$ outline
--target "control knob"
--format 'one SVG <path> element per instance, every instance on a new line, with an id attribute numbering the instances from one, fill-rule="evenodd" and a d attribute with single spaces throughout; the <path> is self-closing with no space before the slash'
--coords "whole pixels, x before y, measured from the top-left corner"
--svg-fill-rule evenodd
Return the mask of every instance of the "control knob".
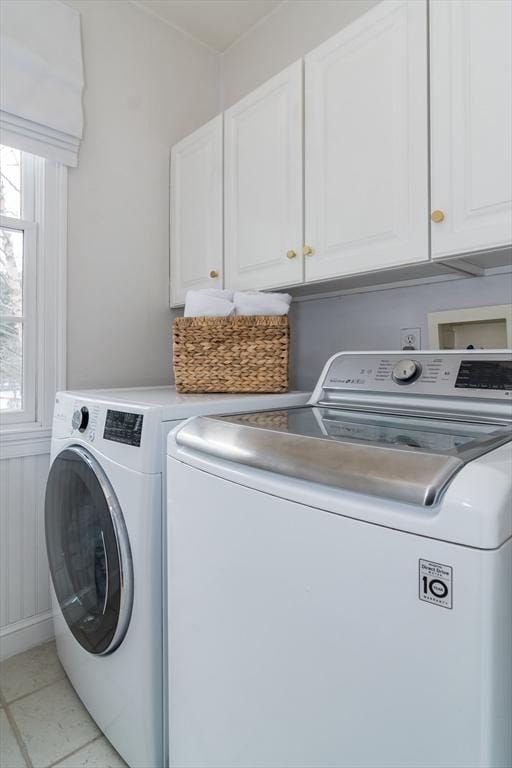
<path id="1" fill-rule="evenodd" d="M 76 410 L 73 414 L 72 421 L 72 425 L 73 429 L 77 429 L 83 433 L 87 428 L 89 420 L 89 412 L 87 407 L 83 406 L 80 410 Z"/>
<path id="2" fill-rule="evenodd" d="M 399 361 L 394 367 L 392 371 L 392 377 L 394 381 L 400 384 L 406 384 L 411 383 L 417 379 L 421 373 L 421 365 L 417 362 L 411 359 L 405 359 Z"/>

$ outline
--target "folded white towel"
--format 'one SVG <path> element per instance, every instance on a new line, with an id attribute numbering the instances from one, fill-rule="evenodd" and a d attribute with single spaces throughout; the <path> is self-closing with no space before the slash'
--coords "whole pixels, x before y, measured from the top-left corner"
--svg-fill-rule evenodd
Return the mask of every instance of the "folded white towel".
<path id="1" fill-rule="evenodd" d="M 234 314 L 234 306 L 233 302 L 217 296 L 208 294 L 208 289 L 205 291 L 188 291 L 186 297 L 184 317 L 211 317 L 213 316 L 226 317 Z M 216 293 L 223 293 L 221 290 Z"/>
<path id="2" fill-rule="evenodd" d="M 286 302 L 289 306 L 291 304 L 292 298 L 290 294 L 278 292 L 268 292 L 247 290 L 233 293 L 235 302 L 237 297 L 250 298 L 254 297 L 256 299 L 262 301 L 266 301 L 270 299 L 268 298 Z"/>
<path id="3" fill-rule="evenodd" d="M 292 297 L 288 294 L 255 292 L 235 292 L 234 297 L 235 315 L 242 315 L 251 316 L 260 315 L 284 315 L 288 314 Z"/>
<path id="4" fill-rule="evenodd" d="M 232 302 L 233 300 L 233 291 L 228 290 L 216 289 L 202 289 L 194 292 L 199 294 L 213 297 L 219 299 L 223 299 Z"/>
<path id="5" fill-rule="evenodd" d="M 265 303 L 258 302 L 257 303 L 246 300 L 240 300 L 235 307 L 235 312 L 237 316 L 276 316 L 287 315 L 289 311 L 289 306 L 284 302 L 276 301 Z"/>
<path id="6" fill-rule="evenodd" d="M 232 292 L 227 290 L 213 289 L 204 289 L 196 291 L 187 291 L 184 315 L 186 317 L 197 317 L 214 316 L 227 317 L 235 314 L 248 316 L 265 315 L 287 315 L 292 298 L 289 294 L 281 293 L 266 293 L 259 291 Z"/>

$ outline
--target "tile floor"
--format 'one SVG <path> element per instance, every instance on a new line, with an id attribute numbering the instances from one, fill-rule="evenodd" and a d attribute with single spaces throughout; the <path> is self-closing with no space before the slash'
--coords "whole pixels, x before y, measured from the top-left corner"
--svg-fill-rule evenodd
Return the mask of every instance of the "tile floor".
<path id="1" fill-rule="evenodd" d="M 86 711 L 67 679 L 56 653 L 55 644 L 50 642 L 0 662 L 0 768 L 119 768 L 128 768 L 124 762 L 101 733 Z"/>

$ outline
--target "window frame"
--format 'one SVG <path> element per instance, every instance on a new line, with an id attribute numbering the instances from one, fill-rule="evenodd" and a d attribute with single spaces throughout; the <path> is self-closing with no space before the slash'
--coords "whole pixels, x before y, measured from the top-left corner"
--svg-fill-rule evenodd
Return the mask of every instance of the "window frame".
<path id="1" fill-rule="evenodd" d="M 24 394 L 23 411 L 0 411 L 0 433 L 1 439 L 0 458 L 28 455 L 46 451 L 50 435 L 55 394 L 66 387 L 66 337 L 67 271 L 66 267 L 67 245 L 67 166 L 59 162 L 27 153 L 22 150 L 22 219 L 1 216 L 0 221 L 5 223 L 6 228 L 24 230 L 24 255 L 23 316 L 27 334 L 23 350 L 24 365 L 23 378 Z"/>

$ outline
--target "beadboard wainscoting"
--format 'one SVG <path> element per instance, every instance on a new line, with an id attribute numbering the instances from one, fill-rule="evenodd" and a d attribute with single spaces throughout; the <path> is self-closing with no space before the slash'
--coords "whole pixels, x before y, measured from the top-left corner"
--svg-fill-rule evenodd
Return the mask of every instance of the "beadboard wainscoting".
<path id="1" fill-rule="evenodd" d="M 49 586 L 49 574 L 46 554 L 44 524 L 44 499 L 45 485 L 49 467 L 49 438 L 11 450 L 5 448 L 0 459 L 0 659 L 6 658 L 47 640 L 53 635 Z"/>

